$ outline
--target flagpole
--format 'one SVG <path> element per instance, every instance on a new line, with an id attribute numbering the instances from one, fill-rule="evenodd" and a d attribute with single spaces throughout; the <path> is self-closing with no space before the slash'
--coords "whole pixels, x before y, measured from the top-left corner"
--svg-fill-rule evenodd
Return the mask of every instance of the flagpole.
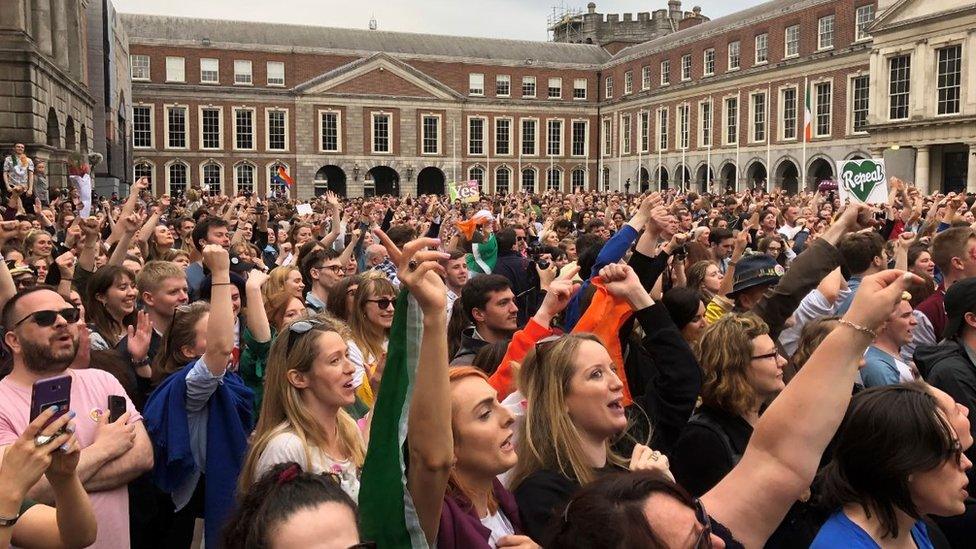
<path id="1" fill-rule="evenodd" d="M 637 174 L 637 187 L 639 191 L 643 192 L 642 186 L 642 174 L 643 166 L 642 164 L 643 160 L 642 153 L 644 137 L 643 129 L 644 127 L 644 123 L 643 110 L 638 110 L 638 121 L 640 125 L 639 136 L 640 142 L 638 145 L 638 156 L 639 158 Z"/>
<path id="2" fill-rule="evenodd" d="M 660 110 L 658 110 L 657 115 L 658 119 L 655 124 L 659 126 L 656 137 L 658 153 L 658 165 L 657 169 L 658 187 L 658 191 L 662 190 L 661 187 L 661 175 L 663 167 L 662 150 L 661 145 L 660 134 L 664 129 L 661 124 Z"/>
<path id="3" fill-rule="evenodd" d="M 453 179 L 456 185 L 457 181 L 457 167 L 458 169 L 457 160 L 456 131 L 455 120 L 452 120 L 452 151 L 453 159 L 452 163 Z"/>
<path id="4" fill-rule="evenodd" d="M 736 192 L 740 190 L 741 179 L 740 172 L 740 157 L 741 127 L 741 90 L 737 90 L 736 115 L 736 153 L 735 151 L 736 177 L 735 186 Z"/>
<path id="5" fill-rule="evenodd" d="M 803 192 L 806 188 L 807 184 L 806 177 L 807 147 L 807 138 L 809 110 L 808 106 L 809 100 L 808 77 L 804 77 L 804 121 L 802 139 L 802 158 L 800 170 L 800 180 L 802 183 L 798 191 Z"/>
<path id="6" fill-rule="evenodd" d="M 771 87 L 770 83 L 767 83 L 767 93 L 765 105 L 765 117 L 767 130 L 766 133 L 767 148 L 766 155 L 766 191 L 771 191 L 770 184 L 772 182 L 771 157 L 772 125 L 770 116 L 771 110 Z"/>
<path id="7" fill-rule="evenodd" d="M 688 192 L 688 180 L 687 182 L 688 171 L 686 161 L 686 155 L 687 147 L 683 142 L 683 135 L 680 133 L 683 128 L 679 126 L 678 130 L 678 134 L 679 145 L 681 145 L 682 181 L 682 192 Z M 684 124 L 688 126 L 688 130 L 690 134 L 690 106 L 686 105 L 682 110 L 684 114 Z"/>
<path id="8" fill-rule="evenodd" d="M 711 155 L 713 136 L 712 130 L 713 126 L 714 112 L 713 97 L 710 95 L 708 99 L 709 109 L 709 117 L 707 121 L 708 123 L 706 129 L 708 136 L 706 171 L 705 186 L 707 192 L 711 192 L 711 176 L 712 172 L 711 165 Z"/>
<path id="9" fill-rule="evenodd" d="M 484 185 L 484 192 L 491 194 L 491 170 L 490 166 L 491 148 L 493 132 L 491 131 L 491 127 L 487 119 L 485 121 L 486 128 L 485 137 L 486 169 Z M 479 193 L 483 192 L 479 188 Z"/>
<path id="10" fill-rule="evenodd" d="M 605 154 L 604 147 L 605 137 L 602 132 L 603 125 L 602 119 L 598 121 L 599 125 L 598 138 L 598 181 L 597 190 L 605 192 L 609 192 L 609 181 L 607 181 L 606 189 L 603 186 L 604 152 Z"/>
<path id="11" fill-rule="evenodd" d="M 522 139 L 520 138 L 519 142 L 518 157 L 518 185 L 512 185 L 512 189 L 518 189 L 518 191 L 522 191 L 522 180 L 521 182 L 522 174 Z M 521 136 L 521 131 L 519 135 Z"/>
<path id="12" fill-rule="evenodd" d="M 622 180 L 622 128 L 621 119 L 622 115 L 618 114 L 617 119 L 618 133 L 617 146 L 618 168 L 618 192 L 623 191 Z"/>

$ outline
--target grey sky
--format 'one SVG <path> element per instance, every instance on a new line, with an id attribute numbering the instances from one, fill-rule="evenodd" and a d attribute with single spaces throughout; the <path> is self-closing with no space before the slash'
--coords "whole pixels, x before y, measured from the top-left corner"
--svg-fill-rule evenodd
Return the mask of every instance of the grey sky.
<path id="1" fill-rule="evenodd" d="M 554 4 L 584 10 L 588 0 L 487 0 L 483 1 L 441 0 L 380 1 L 376 0 L 282 0 L 271 2 L 262 0 L 112 0 L 118 10 L 124 12 L 316 25 L 366 29 L 371 17 L 375 16 L 380 30 L 537 40 L 546 40 L 546 19 L 552 14 Z M 683 0 L 682 9 L 689 12 L 695 4 L 701 6 L 703 15 L 715 18 L 762 2 L 760 0 Z M 633 13 L 667 8 L 667 0 L 596 0 L 598 13 Z"/>

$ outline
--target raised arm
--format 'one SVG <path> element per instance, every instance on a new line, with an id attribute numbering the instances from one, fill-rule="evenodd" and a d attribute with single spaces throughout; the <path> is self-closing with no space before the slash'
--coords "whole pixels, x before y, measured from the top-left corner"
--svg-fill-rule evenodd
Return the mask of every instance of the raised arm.
<path id="1" fill-rule="evenodd" d="M 139 214 L 132 214 L 128 216 L 120 219 L 119 225 L 122 229 L 121 234 L 117 242 L 116 247 L 111 256 L 108 262 L 109 265 L 122 265 L 128 252 L 128 249 L 133 239 L 136 232 L 140 228 L 141 220 Z"/>
<path id="2" fill-rule="evenodd" d="M 847 409 L 859 364 L 866 349 L 873 339 L 873 331 L 881 327 L 900 301 L 904 290 L 916 277 L 898 270 L 889 270 L 864 278 L 850 309 L 836 329 L 828 335 L 803 367 L 760 418 L 741 461 L 724 479 L 701 498 L 708 513 L 726 526 L 748 547 L 761 547 L 779 524 L 792 504 L 802 496 L 813 480 L 825 448 L 835 433 Z"/>
<path id="3" fill-rule="evenodd" d="M 203 263 L 210 270 L 212 279 L 211 308 L 207 329 L 207 343 L 203 361 L 213 376 L 218 377 L 224 374 L 234 349 L 234 320 L 232 302 L 228 251 L 218 245 L 209 244 L 203 248 Z"/>
<path id="4" fill-rule="evenodd" d="M 136 208 L 141 192 L 149 188 L 149 182 L 147 178 L 140 178 L 132 187 L 129 195 L 120 212 L 119 219 L 124 219 L 136 212 Z M 111 234 L 108 239 L 109 244 L 113 243 L 121 237 L 118 230 L 118 226 L 114 226 Z M 111 211 L 107 211 L 106 214 L 111 219 Z"/>
<path id="5" fill-rule="evenodd" d="M 267 313 L 263 304 L 262 287 L 270 277 L 261 270 L 255 269 L 249 273 L 245 287 L 245 292 L 248 305 L 245 309 L 245 318 L 247 327 L 256 342 L 263 343 L 271 340 L 271 331 Z"/>
<path id="6" fill-rule="evenodd" d="M 405 246 L 397 275 L 423 311 L 423 331 L 420 343 L 418 366 L 407 426 L 410 464 L 407 474 L 407 486 L 415 505 L 420 524 L 430 545 L 436 540 L 443 500 L 454 459 L 447 337 L 446 306 L 446 287 L 441 277 L 444 268 L 438 262 L 448 258 L 448 254 L 428 249 L 437 247 L 440 243 L 437 239 L 422 238 L 410 242 Z"/>

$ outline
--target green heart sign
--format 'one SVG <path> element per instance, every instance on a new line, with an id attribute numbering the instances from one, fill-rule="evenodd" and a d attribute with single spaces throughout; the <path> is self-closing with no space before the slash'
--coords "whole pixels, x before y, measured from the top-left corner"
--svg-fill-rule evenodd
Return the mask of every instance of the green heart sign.
<path id="1" fill-rule="evenodd" d="M 866 160 L 852 160 L 842 163 L 839 180 L 842 187 L 859 202 L 866 203 L 878 185 L 884 185 L 886 180 L 885 169 L 883 160 L 864 159 Z M 882 194 L 887 195 L 887 191 Z"/>

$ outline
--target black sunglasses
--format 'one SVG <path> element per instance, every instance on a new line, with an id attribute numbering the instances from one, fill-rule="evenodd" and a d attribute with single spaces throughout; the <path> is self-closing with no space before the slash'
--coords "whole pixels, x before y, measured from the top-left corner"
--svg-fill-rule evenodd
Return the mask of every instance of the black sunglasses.
<path id="1" fill-rule="evenodd" d="M 14 324 L 15 328 L 28 320 L 33 320 L 39 327 L 48 327 L 54 325 L 59 316 L 63 318 L 70 324 L 77 322 L 80 317 L 80 310 L 74 306 L 60 310 L 43 310 L 34 312 L 29 314 Z"/>
<path id="2" fill-rule="evenodd" d="M 712 529 L 710 518 L 699 499 L 694 499 L 694 505 L 695 515 L 698 522 L 702 525 L 702 529 L 694 545 L 695 549 L 712 549 L 711 537 Z"/>
<path id="3" fill-rule="evenodd" d="M 386 298 L 381 298 L 377 299 L 368 299 L 365 301 L 375 303 L 379 309 L 384 310 L 391 307 L 395 307 L 396 299 Z"/>

